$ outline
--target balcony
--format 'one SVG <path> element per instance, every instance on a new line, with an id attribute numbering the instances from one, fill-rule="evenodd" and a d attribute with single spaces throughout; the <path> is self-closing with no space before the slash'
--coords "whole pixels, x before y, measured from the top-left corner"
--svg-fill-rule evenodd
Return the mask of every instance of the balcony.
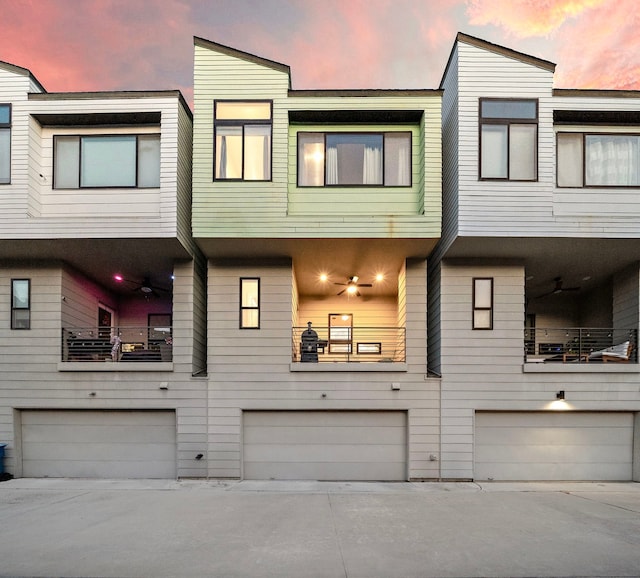
<path id="1" fill-rule="evenodd" d="M 319 364 L 404 364 L 406 360 L 406 332 L 405 327 L 313 327 L 316 336 L 306 333 L 309 327 L 292 327 L 292 362 L 306 365 Z"/>
<path id="2" fill-rule="evenodd" d="M 172 362 L 173 358 L 172 341 L 172 327 L 136 326 L 126 327 L 96 327 L 62 328 L 61 355 L 61 363 L 79 362 L 85 364 L 121 364 L 128 367 L 132 364 Z"/>
<path id="3" fill-rule="evenodd" d="M 638 364 L 637 345 L 637 339 L 638 329 L 602 328 L 525 328 L 524 342 L 525 346 L 525 363 L 530 364 L 581 364 L 585 365 L 616 364 Z"/>

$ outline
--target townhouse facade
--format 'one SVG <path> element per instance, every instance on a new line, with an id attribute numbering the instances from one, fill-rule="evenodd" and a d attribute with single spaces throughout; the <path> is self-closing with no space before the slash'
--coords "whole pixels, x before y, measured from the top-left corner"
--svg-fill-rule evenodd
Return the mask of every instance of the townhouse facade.
<path id="1" fill-rule="evenodd" d="M 438 90 L 292 90 L 289 66 L 200 38 L 194 38 L 194 114 L 177 91 L 48 94 L 28 70 L 0 62 L 0 414 L 0 443 L 7 443 L 5 467 L 14 476 L 367 480 L 640 480 L 640 384 L 636 337 L 640 320 L 640 249 L 635 195 L 640 182 L 640 92 L 554 89 L 552 63 L 459 33 Z"/>
<path id="2" fill-rule="evenodd" d="M 196 37 L 194 71 L 193 236 L 208 260 L 209 476 L 272 479 L 370 480 L 375 479 L 406 480 L 437 477 L 439 379 L 430 379 L 426 366 L 426 258 L 441 235 L 441 91 L 291 91 L 289 67 Z"/>
<path id="3" fill-rule="evenodd" d="M 639 278 L 640 251 L 637 204 L 640 91 L 568 90 L 553 88 L 554 64 L 459 33 L 442 80 L 443 98 L 443 239 L 430 258 L 429 366 L 442 375 L 441 406 L 441 477 L 447 479 L 514 480 L 639 480 L 640 458 L 639 419 L 640 399 L 637 344 L 640 305 Z"/>
<path id="4" fill-rule="evenodd" d="M 190 226 L 192 114 L 179 91 L 148 92 L 48 93 L 28 70 L 4 63 L 0 64 L 0 110 L 2 114 L 2 175 L 0 187 L 0 285 L 2 289 L 1 326 L 0 437 L 6 445 L 5 469 L 16 477 L 166 477 L 204 475 L 195 454 L 204 450 L 206 430 L 193 425 L 205 412 L 206 382 L 196 376 L 205 366 L 204 293 L 204 261 L 192 240 Z"/>

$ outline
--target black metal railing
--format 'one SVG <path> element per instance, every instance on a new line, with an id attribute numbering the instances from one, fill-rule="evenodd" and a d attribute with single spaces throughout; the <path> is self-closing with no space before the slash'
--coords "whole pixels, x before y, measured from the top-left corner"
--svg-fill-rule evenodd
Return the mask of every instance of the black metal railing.
<path id="1" fill-rule="evenodd" d="M 313 326 L 313 331 L 317 334 L 317 339 L 304 334 L 308 327 L 292 327 L 292 362 L 298 362 L 324 363 L 335 362 L 382 363 L 402 363 L 406 361 L 406 331 L 404 327 L 319 327 Z"/>
<path id="2" fill-rule="evenodd" d="M 132 326 L 124 327 L 98 327 L 62 328 L 61 358 L 63 362 L 155 362 L 172 361 L 173 355 L 172 327 Z"/>
<path id="3" fill-rule="evenodd" d="M 637 346 L 638 329 L 601 328 L 525 328 L 524 342 L 525 346 L 525 361 L 531 363 L 604 363 L 611 362 L 638 363 Z"/>

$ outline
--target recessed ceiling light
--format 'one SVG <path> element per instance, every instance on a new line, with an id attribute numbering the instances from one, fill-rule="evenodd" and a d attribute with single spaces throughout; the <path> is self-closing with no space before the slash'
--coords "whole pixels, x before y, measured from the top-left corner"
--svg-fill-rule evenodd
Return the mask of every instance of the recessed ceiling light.
<path id="1" fill-rule="evenodd" d="M 328 280 L 328 277 L 326 273 L 321 273 L 319 279 L 320 277 L 320 281 L 325 282 Z"/>

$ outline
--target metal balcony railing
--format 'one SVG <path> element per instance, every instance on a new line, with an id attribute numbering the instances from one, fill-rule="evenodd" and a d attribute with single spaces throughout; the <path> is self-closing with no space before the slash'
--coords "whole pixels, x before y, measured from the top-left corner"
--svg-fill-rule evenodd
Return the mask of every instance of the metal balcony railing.
<path id="1" fill-rule="evenodd" d="M 303 335 L 308 327 L 292 327 L 292 361 L 307 363 L 353 362 L 362 363 L 404 363 L 406 359 L 406 331 L 404 327 L 319 327 L 313 326 L 313 331 L 317 333 L 317 340 L 309 339 L 307 335 Z"/>
<path id="2" fill-rule="evenodd" d="M 537 328 L 525 328 L 524 342 L 525 346 L 525 361 L 531 363 L 606 363 L 611 362 L 638 363 L 637 346 L 638 329 L 604 328 Z"/>
<path id="3" fill-rule="evenodd" d="M 172 327 L 131 326 L 127 327 L 78 327 L 62 329 L 61 358 L 63 362 L 159 362 L 172 361 Z"/>

